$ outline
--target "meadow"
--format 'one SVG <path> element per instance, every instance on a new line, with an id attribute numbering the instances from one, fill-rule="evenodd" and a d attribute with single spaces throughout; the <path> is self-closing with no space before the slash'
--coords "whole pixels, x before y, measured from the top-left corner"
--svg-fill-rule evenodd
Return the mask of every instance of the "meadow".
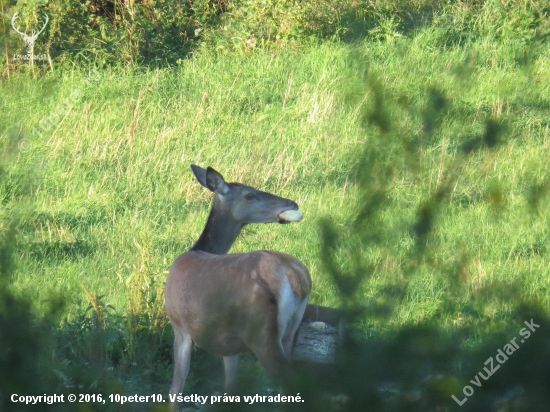
<path id="1" fill-rule="evenodd" d="M 343 309 L 348 319 L 349 337 L 331 379 L 342 400 L 325 401 L 326 381 L 307 388 L 308 410 L 443 410 L 548 411 L 550 358 L 550 281 L 548 266 L 550 168 L 550 50 L 546 41 L 486 35 L 453 43 L 436 22 L 401 34 L 395 26 L 380 26 L 378 39 L 312 42 L 297 47 L 237 49 L 228 53 L 205 47 L 181 62 L 166 67 L 77 65 L 37 75 L 22 72 L 1 83 L 0 136 L 4 159 L 0 175 L 2 254 L 2 329 L 15 331 L 0 337 L 18 361 L 1 373 L 0 382 L 13 393 L 28 391 L 29 379 L 45 393 L 79 388 L 80 393 L 167 393 L 171 376 L 172 331 L 163 311 L 163 284 L 172 261 L 198 239 L 208 215 L 212 195 L 196 182 L 189 165 L 212 166 L 228 179 L 295 200 L 306 218 L 299 225 L 248 225 L 232 248 L 232 253 L 263 249 L 282 251 L 298 258 L 309 268 L 314 283 L 309 302 Z M 540 327 L 495 374 L 469 397 L 463 389 L 492 356 L 533 319 Z M 187 393 L 209 393 L 222 388 L 222 363 L 199 350 L 194 351 Z M 259 393 L 269 381 L 251 357 L 242 366 L 243 378 Z M 143 405 L 88 405 L 81 410 L 143 410 Z M 461 406 L 450 396 L 469 399 Z M 8 410 L 29 410 L 10 403 Z"/>

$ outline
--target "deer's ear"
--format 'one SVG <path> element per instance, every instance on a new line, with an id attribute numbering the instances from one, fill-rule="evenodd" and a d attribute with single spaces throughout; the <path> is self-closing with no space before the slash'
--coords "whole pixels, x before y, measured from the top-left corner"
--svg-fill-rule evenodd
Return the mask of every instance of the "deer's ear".
<path id="1" fill-rule="evenodd" d="M 208 188 L 206 179 L 207 171 L 204 169 L 200 167 L 193 164 L 192 163 L 191 168 L 195 176 L 198 181 L 203 187 Z"/>
<path id="2" fill-rule="evenodd" d="M 200 167 L 195 165 L 191 165 L 192 170 L 199 183 L 204 187 L 208 189 L 217 194 L 224 195 L 229 191 L 229 187 L 221 174 L 209 166 L 206 170 Z"/>
<path id="3" fill-rule="evenodd" d="M 207 166 L 206 175 L 206 187 L 213 192 L 220 195 L 224 195 L 228 193 L 230 189 L 229 188 L 222 175 L 212 168 Z"/>

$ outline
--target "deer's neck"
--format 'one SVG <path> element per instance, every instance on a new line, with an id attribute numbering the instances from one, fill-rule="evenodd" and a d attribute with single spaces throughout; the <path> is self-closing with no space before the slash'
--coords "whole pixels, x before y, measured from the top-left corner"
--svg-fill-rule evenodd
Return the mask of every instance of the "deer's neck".
<path id="1" fill-rule="evenodd" d="M 216 195 L 214 203 L 205 227 L 200 237 L 191 250 L 199 250 L 218 255 L 227 253 L 245 225 L 232 219 L 228 212 L 224 211 Z"/>

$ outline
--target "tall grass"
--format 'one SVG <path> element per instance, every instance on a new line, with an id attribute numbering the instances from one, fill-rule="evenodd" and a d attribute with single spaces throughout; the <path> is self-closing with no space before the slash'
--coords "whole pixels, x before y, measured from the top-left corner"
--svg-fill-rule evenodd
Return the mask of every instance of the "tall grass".
<path id="1" fill-rule="evenodd" d="M 426 385 L 438 393 L 428 405 L 453 405 L 451 393 L 459 394 L 470 370 L 479 366 L 531 313 L 547 317 L 550 309 L 547 256 L 548 230 L 549 83 L 548 50 L 544 43 L 525 44 L 524 40 L 486 37 L 454 46 L 441 41 L 442 32 L 430 25 L 410 38 L 397 37 L 385 42 L 327 43 L 298 50 L 252 50 L 237 57 L 204 51 L 172 69 L 106 69 L 89 73 L 84 68 L 52 74 L 31 81 L 21 78 L 2 84 L 1 142 L 15 155 L 1 180 L 2 218 L 19 215 L 14 269 L 9 292 L 31 301 L 36 312 L 44 311 L 56 293 L 68 301 L 59 325 L 57 357 L 65 360 L 59 368 L 64 385 L 82 384 L 87 390 L 105 387 L 110 380 L 131 380 L 131 387 L 164 389 L 169 381 L 171 332 L 163 313 L 162 286 L 172 260 L 195 242 L 206 220 L 211 197 L 190 174 L 189 163 L 214 166 L 230 181 L 238 181 L 296 200 L 307 219 L 300 225 L 247 227 L 232 249 L 233 253 L 267 248 L 292 254 L 306 264 L 313 276 L 312 303 L 346 308 L 354 326 L 356 362 L 373 370 L 356 375 L 350 411 L 371 399 L 376 410 L 403 410 L 406 398 L 380 400 L 373 389 L 383 378 L 394 379 L 410 357 L 418 356 L 408 377 L 417 382 L 443 370 L 453 378 Z M 516 384 L 507 373 L 508 380 L 487 396 L 494 402 Z M 74 380 L 85 361 L 97 366 L 79 383 Z M 430 346 L 416 328 L 438 326 L 434 335 Z M 200 391 L 200 366 L 192 371 L 191 388 Z M 378 360 L 373 354 L 389 342 L 396 344 Z M 456 358 L 462 349 L 479 350 L 468 360 Z M 408 351 L 397 343 L 427 348 L 425 352 Z M 490 401 L 481 394 L 463 408 Z M 420 400 L 410 410 L 427 408 Z M 201 365 L 217 366 L 203 356 Z"/>

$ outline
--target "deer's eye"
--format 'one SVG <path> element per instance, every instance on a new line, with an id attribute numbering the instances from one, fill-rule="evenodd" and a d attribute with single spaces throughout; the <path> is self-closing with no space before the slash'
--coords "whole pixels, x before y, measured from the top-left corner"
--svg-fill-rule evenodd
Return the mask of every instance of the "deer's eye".
<path id="1" fill-rule="evenodd" d="M 245 199 L 248 200 L 254 200 L 256 197 L 253 193 L 249 193 L 245 195 Z"/>

